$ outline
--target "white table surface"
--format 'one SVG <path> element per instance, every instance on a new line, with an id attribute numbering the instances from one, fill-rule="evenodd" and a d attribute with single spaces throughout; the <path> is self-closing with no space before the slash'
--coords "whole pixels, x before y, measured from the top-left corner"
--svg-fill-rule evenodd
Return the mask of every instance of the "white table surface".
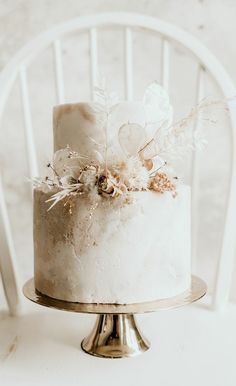
<path id="1" fill-rule="evenodd" d="M 44 308 L 22 298 L 22 310 L 20 315 L 16 317 L 9 317 L 5 311 L 0 311 L 0 386 L 48 386 L 72 385 L 90 386 L 123 385 L 198 386 L 236 386 L 236 305 L 229 305 L 222 313 L 216 313 L 206 308 L 206 299 L 196 304 L 182 308 L 137 316 L 140 325 L 142 330 L 152 343 L 151 349 L 144 354 L 133 358 L 112 360 L 93 357 L 84 353 L 80 347 L 80 343 L 83 338 L 91 329 L 95 316 L 78 314 Z"/>

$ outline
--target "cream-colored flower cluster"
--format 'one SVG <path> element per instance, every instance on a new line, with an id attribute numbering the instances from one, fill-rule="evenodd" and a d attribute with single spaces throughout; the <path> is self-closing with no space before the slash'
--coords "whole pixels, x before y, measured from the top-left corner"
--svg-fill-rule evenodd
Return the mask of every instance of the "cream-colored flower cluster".
<path id="1" fill-rule="evenodd" d="M 41 183 L 46 185 L 53 193 L 49 201 L 52 201 L 51 208 L 60 200 L 78 195 L 87 194 L 94 203 L 102 198 L 123 196 L 133 191 L 144 191 L 149 189 L 156 190 L 151 187 L 155 174 L 150 176 L 150 172 L 141 159 L 136 156 L 132 156 L 121 162 L 108 167 L 104 164 L 99 164 L 96 160 L 86 164 L 86 158 L 80 157 L 79 153 L 72 151 L 69 147 L 55 152 L 53 162 L 46 165 L 51 169 L 53 173 L 52 177 L 47 176 Z"/>
<path id="2" fill-rule="evenodd" d="M 168 175 L 167 161 L 182 155 L 189 149 L 193 150 L 204 142 L 198 132 L 192 135 L 191 127 L 199 112 L 210 103 L 203 102 L 190 112 L 188 116 L 173 124 L 173 110 L 170 104 L 168 94 L 161 86 L 155 82 L 148 86 L 144 94 L 143 103 L 146 119 L 145 127 L 133 122 L 126 122 L 119 128 L 117 141 L 123 156 L 117 160 L 111 158 L 108 138 L 109 126 L 109 117 L 119 104 L 104 88 L 95 88 L 97 103 L 94 112 L 105 118 L 103 123 L 105 138 L 104 144 L 97 144 L 94 140 L 94 147 L 91 151 L 90 157 L 82 155 L 67 147 L 56 152 L 52 162 L 47 165 L 53 172 L 52 178 L 48 176 L 42 181 L 34 180 L 41 188 L 52 189 L 52 195 L 48 201 L 52 202 L 51 208 L 59 201 L 79 195 L 87 195 L 93 204 L 103 198 L 127 197 L 131 192 L 138 191 L 152 190 L 161 193 L 168 191 L 175 197 L 177 193 L 176 186 L 176 180 Z M 98 150 L 95 145 L 99 145 Z"/>
<path id="3" fill-rule="evenodd" d="M 52 190 L 52 196 L 48 201 L 52 202 L 51 208 L 58 202 L 66 198 L 68 199 L 78 195 L 86 195 L 90 198 L 92 202 L 96 202 L 103 198 L 113 198 L 121 196 L 125 198 L 130 192 L 137 191 L 153 190 L 162 193 L 168 190 L 173 191 L 174 184 L 169 181 L 170 183 L 163 186 L 163 183 L 160 179 L 160 185 L 158 188 L 158 172 L 153 174 L 148 169 L 144 162 L 138 157 L 132 156 L 121 162 L 108 167 L 104 164 L 100 164 L 96 161 L 92 161 L 87 164 L 86 159 L 82 157 L 76 152 L 67 147 L 67 148 L 60 150 L 55 153 L 53 162 L 47 165 L 53 172 L 51 177 L 47 176 L 44 180 L 41 181 L 41 185 L 45 185 Z"/>

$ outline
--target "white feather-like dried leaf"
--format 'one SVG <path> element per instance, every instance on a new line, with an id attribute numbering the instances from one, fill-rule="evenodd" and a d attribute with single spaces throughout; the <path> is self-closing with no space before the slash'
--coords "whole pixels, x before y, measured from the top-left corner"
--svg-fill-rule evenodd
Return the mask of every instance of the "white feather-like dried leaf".
<path id="1" fill-rule="evenodd" d="M 98 85 L 94 87 L 94 99 L 97 104 L 97 107 L 100 112 L 105 111 L 109 112 L 111 108 L 117 104 L 119 99 L 117 94 L 114 92 L 110 92 L 105 84 L 105 83 L 101 86 Z"/>
<path id="2" fill-rule="evenodd" d="M 157 82 L 153 82 L 145 90 L 143 98 L 143 102 L 146 114 L 147 122 L 150 123 L 154 123 L 166 121 L 170 124 L 172 120 L 173 110 L 170 104 L 169 98 L 168 94 L 164 88 L 160 86 Z"/>

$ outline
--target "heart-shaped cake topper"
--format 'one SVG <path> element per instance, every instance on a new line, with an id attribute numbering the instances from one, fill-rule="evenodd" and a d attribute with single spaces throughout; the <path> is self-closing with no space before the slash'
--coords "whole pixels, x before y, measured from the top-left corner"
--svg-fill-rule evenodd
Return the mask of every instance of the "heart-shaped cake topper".
<path id="1" fill-rule="evenodd" d="M 136 123 L 127 123 L 123 125 L 122 125 L 119 130 L 118 135 L 120 145 L 125 154 L 129 156 L 133 155 L 137 155 L 138 152 L 144 143 L 145 143 L 146 137 L 145 128 L 140 125 Z"/>

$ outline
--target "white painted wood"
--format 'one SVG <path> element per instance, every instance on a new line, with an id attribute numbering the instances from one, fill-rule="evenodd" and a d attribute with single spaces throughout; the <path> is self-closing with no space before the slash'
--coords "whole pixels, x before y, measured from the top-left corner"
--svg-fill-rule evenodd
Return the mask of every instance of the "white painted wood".
<path id="1" fill-rule="evenodd" d="M 231 155 L 231 180 L 229 186 L 228 198 L 224 226 L 224 231 L 221 248 L 219 255 L 216 273 L 215 286 L 213 294 L 213 309 L 219 309 L 226 305 L 229 298 L 230 290 L 230 285 L 232 281 L 232 275 L 235 262 L 235 251 L 236 253 L 235 244 L 235 219 L 236 181 L 235 169 L 236 163 L 236 155 L 235 157 L 236 150 L 235 145 L 236 137 L 235 139 L 236 134 L 234 130 L 232 132 Z M 236 129 L 236 101 L 235 98 L 228 103 L 230 109 L 232 126 Z"/>
<path id="2" fill-rule="evenodd" d="M 98 71 L 98 62 L 97 43 L 97 32 L 96 28 L 92 28 L 89 30 L 90 46 L 90 87 L 91 85 L 90 91 L 91 99 L 94 100 L 94 87 L 95 87 L 97 83 Z"/>
<path id="3" fill-rule="evenodd" d="M 198 207 L 199 187 L 199 168 L 198 155 L 199 155 L 197 150 L 192 152 L 192 163 L 191 168 L 192 172 L 191 173 L 192 181 L 191 185 L 192 191 L 192 201 L 191 199 L 192 207 L 192 263 L 192 267 L 194 273 L 196 271 L 196 267 L 198 252 L 198 229 L 200 220 L 199 217 Z M 195 101 L 196 106 L 204 97 L 205 85 L 204 81 L 205 77 L 205 70 L 203 66 L 199 63 L 197 74 L 196 90 Z M 193 130 L 193 136 L 201 124 L 201 120 L 197 118 L 194 125 Z"/>
<path id="4" fill-rule="evenodd" d="M 132 33 L 131 29 L 127 26 L 125 29 L 125 94 L 126 100 L 131 101 L 133 100 L 133 50 Z"/>
<path id="5" fill-rule="evenodd" d="M 232 95 L 234 91 L 234 86 L 229 76 L 221 64 L 202 43 L 185 31 L 169 23 L 147 16 L 133 13 L 116 12 L 112 13 L 102 13 L 90 16 L 85 16 L 77 18 L 61 24 L 43 33 L 20 50 L 9 63 L 2 72 L 2 77 L 1 82 L 4 82 L 4 89 L 8 83 L 12 83 L 15 74 L 18 70 L 21 63 L 30 64 L 37 55 L 54 40 L 71 32 L 77 30 L 77 31 L 89 28 L 93 28 L 105 25 L 116 25 L 134 27 L 141 27 L 155 31 L 166 37 L 183 45 L 197 57 L 209 71 L 215 79 L 224 93 Z"/>
<path id="6" fill-rule="evenodd" d="M 25 124 L 25 133 L 27 152 L 29 170 L 31 178 L 39 176 L 36 155 L 35 144 L 32 125 L 31 113 L 31 109 L 28 89 L 28 85 L 26 69 L 23 64 L 20 69 L 20 80 L 22 96 L 22 102 Z"/>
<path id="7" fill-rule="evenodd" d="M 169 86 L 169 82 L 170 64 L 170 45 L 169 41 L 164 38 L 162 40 L 161 60 L 161 83 L 162 85 L 168 93 Z"/>
<path id="8" fill-rule="evenodd" d="M 16 315 L 19 308 L 19 279 L 17 276 L 16 261 L 16 257 L 13 239 L 9 221 L 6 203 L 2 184 L 1 173 L 0 175 L 0 277 L 0 281 L 2 277 L 3 286 L 9 309 L 11 315 Z"/>
<path id="9" fill-rule="evenodd" d="M 74 19 L 59 25 L 45 32 L 30 42 L 18 52 L 0 74 L 0 121 L 9 94 L 20 69 L 23 95 L 24 111 L 26 124 L 28 147 L 30 158 L 33 161 L 31 165 L 31 175 L 37 175 L 37 165 L 33 145 L 32 128 L 25 70 L 26 66 L 30 65 L 35 58 L 40 53 L 54 41 L 71 32 L 94 28 L 98 28 L 105 25 L 115 25 L 126 29 L 126 46 L 125 50 L 126 58 L 126 78 L 129 84 L 127 87 L 127 95 L 128 99 L 132 99 L 132 83 L 129 83 L 132 75 L 132 54 L 129 48 L 131 45 L 131 37 L 130 30 L 133 27 L 140 27 L 157 32 L 163 36 L 166 41 L 177 42 L 189 50 L 204 67 L 215 81 L 225 97 L 229 98 L 235 96 L 235 87 L 230 77 L 225 69 L 209 50 L 196 39 L 185 31 L 169 23 L 148 16 L 132 13 L 115 12 L 111 13 L 101 13 L 90 16 L 85 16 Z M 234 225 L 236 209 L 236 164 L 235 160 L 236 140 L 236 117 L 235 102 L 229 102 L 229 111 L 232 128 L 232 147 L 233 151 L 231 173 L 223 239 L 216 277 L 216 282 L 214 296 L 214 301 L 215 307 L 219 308 L 227 302 L 231 281 L 231 273 L 233 268 L 235 248 Z M 169 54 L 165 44 L 163 48 L 163 59 L 167 64 Z M 163 83 L 167 84 L 168 80 L 167 76 L 163 74 Z"/>
<path id="10" fill-rule="evenodd" d="M 56 82 L 57 96 L 57 104 L 61 104 L 65 103 L 65 97 L 64 84 L 63 71 L 62 56 L 61 41 L 58 39 L 56 39 L 53 44 L 54 49 L 54 53 L 55 73 Z"/>

